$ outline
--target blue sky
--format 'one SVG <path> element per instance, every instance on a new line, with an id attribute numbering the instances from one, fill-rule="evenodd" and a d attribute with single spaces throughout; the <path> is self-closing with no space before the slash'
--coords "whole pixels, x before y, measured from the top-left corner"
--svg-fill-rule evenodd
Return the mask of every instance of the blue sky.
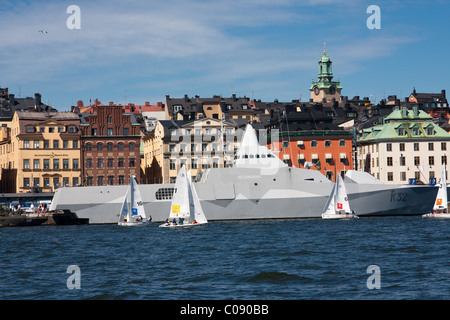
<path id="1" fill-rule="evenodd" d="M 67 111 L 80 99 L 86 104 L 95 99 L 105 102 L 144 104 L 146 100 L 153 104 L 164 99 L 168 93 L 171 97 L 196 96 L 208 97 L 218 94 L 228 98 L 232 93 L 266 101 L 290 101 L 294 99 L 309 100 L 311 80 L 317 78 L 319 60 L 323 52 L 323 42 L 333 63 L 333 76 L 341 81 L 343 96 L 369 96 L 377 101 L 389 95 L 408 96 L 415 87 L 418 92 L 437 92 L 450 89 L 450 34 L 450 1 L 426 1 L 290 0 L 233 0 L 95 1 L 76 0 L 66 1 L 0 1 L 0 29 L 2 33 L 0 44 L 0 87 L 6 87 L 17 96 L 33 96 L 35 92 L 41 93 L 43 101 L 62 111 Z M 381 8 L 381 30 L 371 30 L 365 25 L 370 14 L 366 13 L 367 7 L 374 4 Z M 66 13 L 67 7 L 74 4 L 80 7 L 81 29 L 68 30 L 66 23 L 71 14 Z"/>

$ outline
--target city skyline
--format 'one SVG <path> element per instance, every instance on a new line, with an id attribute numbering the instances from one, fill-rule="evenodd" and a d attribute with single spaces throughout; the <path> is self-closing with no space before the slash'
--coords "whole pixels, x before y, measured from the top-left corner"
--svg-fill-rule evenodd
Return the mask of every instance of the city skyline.
<path id="1" fill-rule="evenodd" d="M 68 28 L 74 13 L 68 9 L 71 3 L 48 0 L 44 1 L 1 1 L 2 7 L 0 25 L 6 33 L 0 43 L 0 87 L 6 87 L 18 97 L 32 96 L 37 92 L 42 93 L 42 102 L 50 105 L 61 111 L 67 111 L 79 100 L 136 104 L 164 102 L 165 94 L 172 97 L 221 95 L 227 98 L 233 94 L 268 101 L 309 100 L 311 80 L 317 81 L 318 63 L 326 44 L 326 51 L 333 63 L 334 80 L 341 80 L 342 95 L 351 98 L 356 95 L 378 101 L 390 95 L 403 99 L 416 88 L 417 92 L 439 92 L 443 89 L 448 89 L 450 65 L 445 59 L 450 44 L 445 21 L 450 4 L 443 1 L 380 1 L 376 2 L 343 0 L 297 1 L 290 0 L 276 1 L 154 1 L 143 3 L 137 2 L 77 1 L 79 29 Z M 373 15 L 366 10 L 373 4 L 380 8 L 380 29 L 369 29 L 366 22 Z"/>

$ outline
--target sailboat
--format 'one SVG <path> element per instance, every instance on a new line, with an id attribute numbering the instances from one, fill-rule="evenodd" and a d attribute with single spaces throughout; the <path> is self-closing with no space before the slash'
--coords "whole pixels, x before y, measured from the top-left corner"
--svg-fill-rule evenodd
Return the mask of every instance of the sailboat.
<path id="1" fill-rule="evenodd" d="M 183 227 L 204 224 L 208 223 L 202 208 L 196 191 L 191 179 L 190 169 L 187 173 L 184 165 L 179 171 L 177 177 L 170 209 L 169 217 L 164 224 L 160 225 L 160 227 Z"/>
<path id="2" fill-rule="evenodd" d="M 322 219 L 340 219 L 359 218 L 353 212 L 350 208 L 346 190 L 345 185 L 342 178 L 340 174 L 337 174 L 336 182 L 333 187 L 327 202 L 324 208 L 322 215 Z"/>
<path id="3" fill-rule="evenodd" d="M 422 217 L 437 218 L 450 218 L 450 213 L 448 213 L 448 200 L 447 195 L 446 172 L 446 167 L 444 163 L 442 170 L 441 177 L 441 183 L 439 187 L 435 202 L 433 208 L 433 212 L 431 212 L 427 214 L 422 215 Z"/>
<path id="4" fill-rule="evenodd" d="M 141 225 L 147 223 L 145 210 L 144 209 L 143 203 L 138 184 L 134 176 L 132 174 L 130 177 L 130 186 L 125 195 L 123 201 L 119 218 L 118 225 L 123 226 L 132 226 Z M 128 194 L 130 194 L 130 202 L 127 201 Z"/>

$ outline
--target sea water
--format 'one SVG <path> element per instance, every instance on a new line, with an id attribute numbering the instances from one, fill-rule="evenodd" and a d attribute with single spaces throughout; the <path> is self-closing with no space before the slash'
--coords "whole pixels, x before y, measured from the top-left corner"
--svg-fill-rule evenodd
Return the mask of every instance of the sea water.
<path id="1" fill-rule="evenodd" d="M 159 228 L 157 223 L 139 227 L 122 227 L 115 225 L 49 226 L 0 228 L 0 299 L 135 299 L 168 300 L 281 300 L 430 299 L 446 300 L 450 298 L 450 263 L 449 256 L 450 234 L 450 221 L 411 217 L 378 217 L 347 220 L 323 220 L 319 219 L 210 222 L 206 225 L 177 229 Z"/>

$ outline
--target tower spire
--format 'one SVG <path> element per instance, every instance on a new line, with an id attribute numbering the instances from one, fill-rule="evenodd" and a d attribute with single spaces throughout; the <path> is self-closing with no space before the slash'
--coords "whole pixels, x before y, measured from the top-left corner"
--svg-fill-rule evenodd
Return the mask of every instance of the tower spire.
<path id="1" fill-rule="evenodd" d="M 324 55 L 326 55 L 326 42 L 324 42 Z"/>

